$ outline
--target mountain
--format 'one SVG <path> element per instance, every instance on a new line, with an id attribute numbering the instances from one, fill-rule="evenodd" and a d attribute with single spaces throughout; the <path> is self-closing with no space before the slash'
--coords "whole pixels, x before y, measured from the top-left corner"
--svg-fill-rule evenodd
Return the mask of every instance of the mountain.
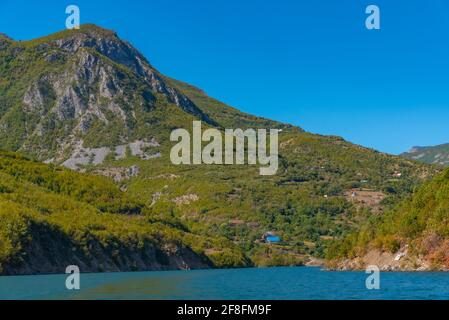
<path id="1" fill-rule="evenodd" d="M 210 238 L 193 235 L 176 219 L 167 217 L 163 219 L 150 215 L 144 203 L 125 193 L 121 192 L 117 186 L 105 178 L 77 173 L 63 168 L 35 162 L 11 152 L 0 152 L 0 274 L 9 274 L 64 273 L 66 266 L 76 264 L 84 272 L 161 270 L 195 268 L 224 267 L 231 260 L 233 266 L 244 266 L 248 263 L 243 257 L 242 252 L 226 239 Z M 217 255 L 205 255 L 206 248 L 213 248 L 217 252 L 224 252 L 226 261 Z"/>
<path id="2" fill-rule="evenodd" d="M 361 269 L 369 265 L 376 265 L 385 270 L 449 270 L 449 169 L 430 181 L 426 183 L 411 196 L 385 215 L 372 219 L 362 226 L 359 231 L 348 236 L 334 245 L 329 251 L 330 265 L 335 268 L 346 269 Z"/>
<path id="3" fill-rule="evenodd" d="M 129 143 L 136 143 L 136 148 L 148 148 L 157 146 L 158 132 L 166 132 L 194 119 L 201 120 L 210 125 L 218 125 L 189 99 L 172 85 L 135 49 L 128 43 L 119 39 L 115 33 L 92 25 L 85 25 L 78 31 L 65 31 L 32 41 L 16 42 L 4 38 L 0 45 L 2 83 L 0 85 L 0 147 L 10 150 L 21 151 L 35 156 L 39 159 L 57 163 L 67 160 L 68 155 L 75 156 L 85 152 L 95 152 L 97 162 L 102 162 L 107 153 L 104 148 L 118 149 L 120 154 Z M 83 158 L 76 162 L 87 165 L 88 159 Z M 160 139 L 166 139 L 165 135 Z"/>
<path id="4" fill-rule="evenodd" d="M 442 145 L 427 147 L 413 147 L 409 152 L 404 153 L 400 155 L 409 159 L 421 161 L 427 163 L 441 165 L 445 166 L 449 166 L 449 144 L 442 144 Z"/>
<path id="5" fill-rule="evenodd" d="M 130 143 L 143 136 L 147 137 L 156 131 L 178 125 L 176 119 L 181 118 L 194 117 L 209 123 L 213 122 L 187 98 L 165 82 L 157 71 L 129 44 L 119 39 L 115 33 L 87 24 L 79 32 L 65 31 L 37 40 L 21 42 L 3 41 L 1 53 L 0 71 L 2 75 L 2 82 L 0 86 L 0 147 L 12 150 L 18 150 L 35 155 L 38 159 L 56 162 L 85 148 L 92 148 Z M 172 123 L 160 114 L 170 111 Z"/>
<path id="6" fill-rule="evenodd" d="M 379 152 L 350 143 L 339 137 L 315 135 L 294 126 L 247 114 L 216 100 L 194 86 L 161 74 L 135 48 L 112 32 L 93 25 L 83 25 L 80 30 L 69 30 L 31 41 L 14 41 L 6 37 L 0 37 L 0 148 L 20 153 L 39 161 L 88 173 L 102 179 L 104 175 L 125 195 L 141 203 L 145 209 L 136 215 L 160 221 L 178 221 L 183 231 L 199 239 L 197 250 L 210 260 L 212 266 L 265 265 L 287 265 L 307 263 L 311 256 L 322 257 L 329 244 L 351 232 L 372 215 L 380 215 L 410 194 L 414 188 L 437 173 L 440 168 Z M 170 160 L 170 132 L 177 128 L 191 129 L 193 120 L 202 120 L 204 127 L 223 128 L 253 128 L 280 129 L 279 144 L 279 170 L 275 176 L 260 176 L 258 166 L 242 165 L 173 165 Z M 262 240 L 268 231 L 281 237 L 280 244 L 268 245 Z M 222 239 L 224 246 L 216 245 L 216 239 Z"/>

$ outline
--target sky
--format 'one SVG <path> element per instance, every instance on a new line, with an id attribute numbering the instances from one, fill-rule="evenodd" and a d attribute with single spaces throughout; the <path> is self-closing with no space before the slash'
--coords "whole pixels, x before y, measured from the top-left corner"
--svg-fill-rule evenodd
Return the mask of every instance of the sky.
<path id="1" fill-rule="evenodd" d="M 108 1 L 0 0 L 0 31 L 17 40 L 27 40 L 65 29 L 66 7 L 72 4 L 78 5 L 81 12 L 81 23 L 93 23 L 116 31 L 120 37 L 129 41 L 148 58 L 152 65 L 164 74 L 200 87 L 210 95 L 245 112 L 293 124 L 315 133 L 341 136 L 352 142 L 396 155 L 413 147 L 449 143 L 449 18 L 449 1 L 445 0 L 275 0 L 148 0 Z M 369 30 L 365 27 L 366 7 L 375 3 L 380 9 L 381 30 Z"/>

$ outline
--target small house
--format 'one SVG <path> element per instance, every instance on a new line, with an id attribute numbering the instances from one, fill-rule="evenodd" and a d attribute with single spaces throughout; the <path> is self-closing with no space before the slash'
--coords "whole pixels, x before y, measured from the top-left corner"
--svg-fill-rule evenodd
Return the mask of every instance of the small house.
<path id="1" fill-rule="evenodd" d="M 281 238 L 273 233 L 271 232 L 267 232 L 264 236 L 263 238 L 266 243 L 277 243 L 281 242 Z"/>
<path id="2" fill-rule="evenodd" d="M 266 242 L 269 243 L 279 243 L 281 240 L 279 236 L 267 236 L 265 239 Z"/>

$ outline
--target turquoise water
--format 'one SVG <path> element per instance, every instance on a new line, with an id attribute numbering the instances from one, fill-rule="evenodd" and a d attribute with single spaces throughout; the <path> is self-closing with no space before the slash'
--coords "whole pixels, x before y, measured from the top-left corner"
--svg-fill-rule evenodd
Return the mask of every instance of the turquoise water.
<path id="1" fill-rule="evenodd" d="M 15 277 L 0 277 L 0 299 L 251 299 L 354 299 L 449 299 L 449 273 L 380 273 L 380 290 L 366 290 L 365 281 L 368 275 L 363 272 L 327 272 L 314 267 L 294 267 L 287 268 L 212 270 L 122 273 L 81 274 L 81 289 L 77 291 L 70 291 L 65 288 L 66 275 L 23 276 Z"/>

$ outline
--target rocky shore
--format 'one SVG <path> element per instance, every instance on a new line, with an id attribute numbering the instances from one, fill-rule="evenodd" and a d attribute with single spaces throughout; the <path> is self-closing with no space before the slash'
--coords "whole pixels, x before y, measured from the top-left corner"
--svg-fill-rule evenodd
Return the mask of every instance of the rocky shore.
<path id="1" fill-rule="evenodd" d="M 414 271 L 418 272 L 429 271 L 449 271 L 449 269 L 443 266 L 435 265 L 426 257 L 422 256 L 417 256 L 409 253 L 408 247 L 407 246 L 394 253 L 374 249 L 369 251 L 364 255 L 360 257 L 337 260 L 327 261 L 326 266 L 329 270 L 341 271 L 364 270 L 369 266 L 377 266 L 380 271 L 407 271 L 409 272 Z"/>

